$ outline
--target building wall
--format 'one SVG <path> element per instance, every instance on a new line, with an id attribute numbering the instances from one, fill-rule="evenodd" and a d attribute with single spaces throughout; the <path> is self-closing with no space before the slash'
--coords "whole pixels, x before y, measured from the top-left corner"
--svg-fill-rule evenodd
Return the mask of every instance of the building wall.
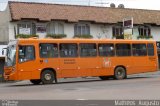
<path id="1" fill-rule="evenodd" d="M 153 39 L 157 41 L 160 41 L 160 27 L 152 27 L 151 30 L 151 34 L 153 35 Z"/>
<path id="2" fill-rule="evenodd" d="M 107 38 L 112 39 L 112 26 L 110 25 L 96 24 L 91 24 L 91 28 L 90 26 L 91 30 L 90 28 L 91 32 L 91 36 L 92 34 L 94 38 L 97 39 L 102 39 Z"/>
<path id="3" fill-rule="evenodd" d="M 7 6 L 8 7 L 4 10 L 6 11 L 0 12 L 0 39 L 1 37 L 0 42 L 4 42 L 5 43 L 9 41 L 9 35 L 8 37 L 9 33 L 9 24 L 10 18 L 9 7 Z"/>
<path id="4" fill-rule="evenodd" d="M 114 26 L 110 25 L 96 24 L 92 24 L 88 22 L 85 22 L 90 25 L 90 33 L 93 37 L 95 39 L 103 39 L 105 38 L 112 39 L 112 27 Z M 64 34 L 68 35 L 67 36 L 67 38 L 73 38 L 74 36 L 74 25 L 77 23 L 70 23 L 60 22 L 64 24 Z M 17 26 L 18 22 L 10 22 L 9 27 L 9 40 L 15 39 L 15 34 L 17 34 Z M 160 41 L 160 27 L 151 27 L 151 34 L 153 35 L 153 39 L 159 41 Z M 137 37 L 139 34 L 138 30 L 138 26 L 134 26 L 133 31 L 132 39 L 137 39 Z M 47 34 L 48 33 L 45 32 L 41 33 L 37 33 L 35 34 L 39 35 L 40 38 L 45 38 Z M 48 22 L 44 23 L 36 22 L 35 21 L 36 25 L 37 26 L 41 25 L 46 27 Z M 16 32 L 14 31 L 15 29 L 16 31 Z"/>
<path id="5" fill-rule="evenodd" d="M 92 35 L 94 39 L 103 38 L 112 38 L 112 26 L 106 26 L 99 24 L 90 24 L 89 22 L 90 28 L 90 35 Z M 76 24 L 71 23 L 73 24 L 69 23 L 65 23 L 64 26 L 64 33 L 67 34 L 67 38 L 73 38 L 74 36 L 74 25 Z"/>
<path id="6" fill-rule="evenodd" d="M 9 23 L 9 40 L 14 40 L 15 38 L 15 32 L 14 28 L 17 28 L 17 23 L 15 22 L 11 22 L 13 23 Z"/>
<path id="7" fill-rule="evenodd" d="M 151 35 L 153 36 L 153 40 L 160 41 L 160 27 L 159 26 L 155 27 L 157 26 L 151 26 Z M 139 36 L 138 27 L 139 26 L 134 26 L 133 31 L 133 37 L 131 38 L 136 39 L 137 39 L 137 36 Z"/>
<path id="8" fill-rule="evenodd" d="M 138 26 L 134 26 L 133 31 L 132 39 L 137 39 L 138 35 L 139 37 Z"/>
<path id="9" fill-rule="evenodd" d="M 6 11 L 0 11 L 0 42 L 9 42 L 7 41 L 15 39 L 15 37 L 17 33 L 17 24 L 21 21 L 15 22 L 11 22 L 11 16 L 9 6 L 4 10 Z M 93 24 L 89 22 L 79 22 L 82 23 L 89 24 L 90 26 L 90 34 L 95 38 L 93 39 L 98 39 L 107 38 L 112 39 L 112 25 L 102 24 Z M 68 35 L 67 36 L 67 38 L 73 38 L 74 36 L 74 25 L 77 23 L 66 23 L 62 21 L 57 21 L 64 24 L 64 34 Z M 158 26 L 151 26 L 151 34 L 153 35 L 153 39 L 159 41 L 160 41 L 160 27 Z M 138 30 L 138 26 L 134 26 L 133 30 L 133 34 L 132 39 L 137 39 L 138 34 L 139 36 Z M 41 38 L 43 38 L 45 37 L 47 33 L 45 32 L 41 33 L 40 31 L 39 33 L 35 33 Z M 33 21 L 31 21 L 36 23 L 36 25 L 42 25 L 46 27 L 46 26 L 48 22 L 44 23 Z"/>
<path id="10" fill-rule="evenodd" d="M 106 26 L 99 24 L 94 24 L 86 23 L 90 25 L 90 34 L 95 38 L 112 38 L 112 28 L 111 24 L 110 26 L 104 25 Z M 68 35 L 67 36 L 67 38 L 73 38 L 74 36 L 74 25 L 77 23 L 70 23 L 60 22 L 64 24 L 64 34 Z M 20 22 L 10 22 L 9 27 L 9 40 L 11 40 L 15 39 L 15 35 L 17 34 L 17 24 Z M 45 38 L 45 37 L 47 33 L 45 32 L 46 33 L 42 32 L 44 33 L 36 33 L 38 36 L 39 34 L 39 38 Z M 37 26 L 41 25 L 46 27 L 48 22 L 44 23 L 34 22 L 36 23 L 36 27 Z"/>
<path id="11" fill-rule="evenodd" d="M 74 36 L 74 24 L 70 23 L 65 23 L 64 26 L 64 34 L 68 35 L 67 36 L 67 38 L 73 38 Z"/>

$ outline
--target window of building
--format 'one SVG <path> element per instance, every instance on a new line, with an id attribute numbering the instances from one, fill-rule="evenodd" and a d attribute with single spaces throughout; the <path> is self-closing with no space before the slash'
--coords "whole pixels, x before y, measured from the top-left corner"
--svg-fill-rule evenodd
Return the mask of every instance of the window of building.
<path id="1" fill-rule="evenodd" d="M 147 44 L 148 52 L 148 56 L 154 56 L 154 45 L 152 43 L 148 43 L 150 44 Z"/>
<path id="2" fill-rule="evenodd" d="M 74 29 L 74 35 L 90 35 L 90 26 L 87 24 L 75 24 Z"/>
<path id="3" fill-rule="evenodd" d="M 131 56 L 131 48 L 130 44 L 116 44 L 116 55 L 119 56 Z"/>
<path id="4" fill-rule="evenodd" d="M 46 27 L 47 33 L 48 34 L 64 34 L 64 25 L 62 23 L 56 22 L 51 22 L 47 24 L 47 29 Z"/>
<path id="5" fill-rule="evenodd" d="M 151 28 L 148 26 L 139 26 L 138 31 L 140 36 L 147 36 L 145 37 L 151 36 Z"/>
<path id="6" fill-rule="evenodd" d="M 99 52 L 99 56 L 114 56 L 115 52 L 114 54 L 114 45 L 112 44 L 99 44 L 98 46 Z"/>
<path id="7" fill-rule="evenodd" d="M 19 46 L 19 54 L 18 58 L 19 56 L 19 60 L 20 64 L 22 62 L 33 60 L 35 59 L 35 50 L 34 46 L 28 45 L 30 46 Z"/>
<path id="8" fill-rule="evenodd" d="M 57 44 L 47 43 L 42 43 L 39 45 L 40 51 L 40 57 L 43 58 L 49 58 L 58 57 L 58 45 Z"/>
<path id="9" fill-rule="evenodd" d="M 81 44 L 80 45 L 80 56 L 83 57 L 92 57 L 97 56 L 97 53 L 96 44 L 92 43 L 94 44 L 90 43 L 83 43 Z"/>
<path id="10" fill-rule="evenodd" d="M 146 44 L 132 44 L 132 52 L 133 56 L 146 56 L 147 54 Z"/>
<path id="11" fill-rule="evenodd" d="M 29 22 L 22 22 L 18 24 L 17 25 L 17 34 L 28 34 L 26 35 L 36 34 L 36 27 L 35 23 Z"/>
<path id="12" fill-rule="evenodd" d="M 123 27 L 121 26 L 114 26 L 112 29 L 112 31 L 113 37 L 122 36 L 123 36 Z"/>
<path id="13" fill-rule="evenodd" d="M 60 43 L 60 56 L 63 57 L 77 57 L 78 55 L 77 50 L 78 52 L 78 48 L 77 44 L 72 43 L 70 44 L 66 43 L 62 43 L 61 45 Z"/>

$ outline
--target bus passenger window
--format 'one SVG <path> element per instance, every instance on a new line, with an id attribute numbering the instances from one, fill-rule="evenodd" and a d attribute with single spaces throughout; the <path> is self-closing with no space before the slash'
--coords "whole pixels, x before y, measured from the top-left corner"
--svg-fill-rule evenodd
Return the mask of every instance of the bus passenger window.
<path id="1" fill-rule="evenodd" d="M 78 49 L 77 44 L 71 43 L 67 44 L 69 43 L 63 43 L 61 44 L 60 45 L 60 56 L 63 57 L 77 57 L 78 55 L 77 50 L 78 52 Z"/>
<path id="2" fill-rule="evenodd" d="M 83 43 L 81 44 L 80 45 L 80 56 L 83 57 L 92 57 L 97 56 L 97 53 L 96 44 L 92 43 L 94 44 L 90 43 L 92 44 L 87 43 Z"/>
<path id="3" fill-rule="evenodd" d="M 147 54 L 146 44 L 132 44 L 132 52 L 133 56 L 146 56 Z"/>
<path id="4" fill-rule="evenodd" d="M 19 46 L 19 57 L 18 55 L 19 59 L 19 62 L 23 62 L 31 60 L 34 60 L 35 58 L 35 51 L 34 46 Z"/>
<path id="5" fill-rule="evenodd" d="M 131 56 L 131 48 L 130 44 L 116 44 L 116 55 L 119 56 Z"/>
<path id="6" fill-rule="evenodd" d="M 39 49 L 40 47 L 40 57 L 43 58 L 49 58 L 58 57 L 58 45 L 57 44 L 47 43 L 41 43 Z"/>
<path id="7" fill-rule="evenodd" d="M 114 56 L 115 55 L 114 50 L 114 45 L 112 44 L 99 44 L 98 46 L 99 52 L 99 56 Z"/>
<path id="8" fill-rule="evenodd" d="M 148 44 L 147 45 L 148 50 L 147 48 L 148 51 L 148 56 L 154 56 L 154 45 L 152 43 L 150 43 Z"/>

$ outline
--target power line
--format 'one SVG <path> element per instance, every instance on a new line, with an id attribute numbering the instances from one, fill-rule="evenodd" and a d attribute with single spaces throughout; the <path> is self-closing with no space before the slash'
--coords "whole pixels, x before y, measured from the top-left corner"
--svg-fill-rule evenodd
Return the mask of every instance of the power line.
<path id="1" fill-rule="evenodd" d="M 97 1 L 93 0 L 92 1 L 90 0 L 89 1 L 83 0 L 77 0 L 79 1 L 71 0 L 42 0 L 44 1 L 36 0 L 32 1 L 34 0 L 26 0 L 28 1 L 24 0 L 8 0 L 11 1 L 15 1 L 19 2 L 17 1 L 22 2 L 43 2 L 41 3 L 46 2 L 44 3 L 49 2 L 68 2 L 69 3 L 74 2 L 72 3 L 77 2 L 82 2 L 86 3 L 86 4 L 90 2 L 95 2 L 100 0 L 95 0 Z M 8 3 L 8 1 L 4 2 L 3 0 L 3 2 L 1 1 L 0 3 Z"/>

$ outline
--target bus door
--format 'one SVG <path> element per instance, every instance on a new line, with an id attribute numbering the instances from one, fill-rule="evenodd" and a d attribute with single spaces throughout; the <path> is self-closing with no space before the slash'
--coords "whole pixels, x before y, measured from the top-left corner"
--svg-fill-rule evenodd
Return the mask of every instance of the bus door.
<path id="1" fill-rule="evenodd" d="M 35 50 L 35 46 L 31 44 L 26 44 L 24 45 L 19 45 L 18 50 L 19 48 L 18 53 L 18 64 L 19 62 L 18 67 L 18 73 L 19 71 L 18 75 L 19 79 L 23 80 L 28 79 L 30 79 L 32 76 L 32 71 L 35 71 L 36 69 L 36 61 Z"/>
<path id="2" fill-rule="evenodd" d="M 78 75 L 77 69 L 78 57 L 78 47 L 77 43 L 62 43 L 60 44 L 59 45 L 60 58 L 59 60 L 60 64 L 61 76 L 64 77 L 77 77 Z"/>
<path id="3" fill-rule="evenodd" d="M 154 43 L 149 43 L 147 44 L 148 58 L 148 67 L 149 71 L 157 71 L 158 67 L 158 60 L 157 56 L 156 45 L 152 44 Z"/>
<path id="4" fill-rule="evenodd" d="M 79 44 L 80 57 L 79 60 L 78 68 L 79 72 L 78 70 L 80 76 L 85 76 L 83 77 L 88 76 L 92 76 L 96 75 L 96 71 L 100 68 L 100 62 L 98 57 L 97 56 L 97 48 L 95 43 L 83 43 Z"/>

